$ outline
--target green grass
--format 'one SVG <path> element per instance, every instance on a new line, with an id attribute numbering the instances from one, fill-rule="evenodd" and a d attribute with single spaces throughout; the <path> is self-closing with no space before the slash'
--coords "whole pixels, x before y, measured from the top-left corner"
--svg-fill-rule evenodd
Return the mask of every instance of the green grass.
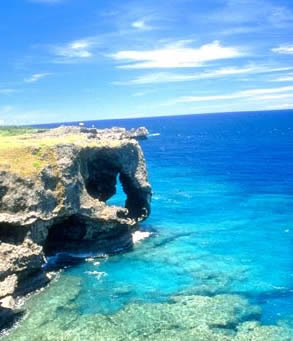
<path id="1" fill-rule="evenodd" d="M 38 129 L 29 127 L 25 127 L 9 126 L 2 126 L 4 127 L 0 127 L 0 136 L 17 136 L 26 134 L 30 134 L 38 131 Z"/>
<path id="2" fill-rule="evenodd" d="M 105 139 L 97 141 L 88 140 L 87 137 L 77 134 L 57 136 L 46 136 L 38 133 L 40 129 L 36 129 L 27 127 L 0 127 L 0 170 L 5 170 L 24 177 L 37 178 L 40 172 L 45 166 L 50 165 L 57 169 L 56 157 L 54 147 L 59 144 L 74 144 L 82 147 L 86 147 L 115 148 L 121 145 L 121 140 L 109 140 Z"/>
<path id="3" fill-rule="evenodd" d="M 44 166 L 48 164 L 55 164 L 54 152 L 48 148 L 45 149 L 38 137 L 38 129 L 27 127 L 15 127 L 10 126 L 8 127 L 0 127 L 0 170 L 6 170 L 24 176 L 35 177 Z M 46 151 L 46 157 L 43 156 Z"/>

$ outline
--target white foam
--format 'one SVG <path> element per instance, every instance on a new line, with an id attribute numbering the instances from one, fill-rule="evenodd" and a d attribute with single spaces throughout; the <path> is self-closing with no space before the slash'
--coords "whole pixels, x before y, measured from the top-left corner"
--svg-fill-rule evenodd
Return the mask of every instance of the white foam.
<path id="1" fill-rule="evenodd" d="M 132 238 L 133 244 L 137 244 L 136 243 L 141 241 L 147 238 L 153 233 L 150 232 L 136 231 L 132 234 Z"/>
<path id="2" fill-rule="evenodd" d="M 94 275 L 99 281 L 102 277 L 108 276 L 109 275 L 105 272 L 93 271 L 87 271 L 86 273 L 90 275 Z"/>
<path id="3" fill-rule="evenodd" d="M 94 262 L 95 259 L 91 257 L 90 258 L 86 258 L 85 261 L 88 262 Z"/>

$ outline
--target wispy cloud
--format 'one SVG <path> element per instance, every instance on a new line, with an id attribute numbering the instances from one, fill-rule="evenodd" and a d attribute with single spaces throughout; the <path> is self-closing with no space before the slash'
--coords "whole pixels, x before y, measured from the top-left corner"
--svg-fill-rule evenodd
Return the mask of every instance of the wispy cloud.
<path id="1" fill-rule="evenodd" d="M 259 89 L 252 89 L 234 92 L 227 94 L 214 95 L 202 96 L 183 96 L 168 102 L 167 105 L 171 105 L 179 103 L 203 102 L 208 101 L 214 101 L 229 100 L 245 98 L 252 98 L 252 99 L 256 97 L 260 98 L 264 96 L 275 96 L 276 100 L 276 94 L 280 94 L 285 93 L 291 96 L 293 95 L 293 86 L 288 86 L 286 87 L 277 88 Z M 280 99 L 282 95 L 278 95 Z"/>
<path id="2" fill-rule="evenodd" d="M 146 19 L 140 19 L 142 20 L 138 20 L 131 23 L 131 26 L 136 29 L 142 31 L 149 31 L 154 29 L 154 27 L 152 27 L 152 26 L 148 24 Z"/>
<path id="3" fill-rule="evenodd" d="M 203 45 L 198 48 L 190 47 L 191 41 L 182 40 L 184 41 L 178 41 L 172 44 L 166 45 L 161 48 L 157 49 L 143 51 L 133 50 L 123 50 L 109 56 L 113 58 L 113 59 L 126 62 L 126 64 L 117 66 L 120 68 L 129 69 L 170 68 L 184 68 L 201 66 L 207 62 L 216 60 L 234 58 L 243 56 L 244 53 L 235 47 L 225 47 L 218 41 Z"/>
<path id="4" fill-rule="evenodd" d="M 198 80 L 203 79 L 218 78 L 246 74 L 254 74 L 269 73 L 280 72 L 284 71 L 293 70 L 293 67 L 280 67 L 258 66 L 249 65 L 242 67 L 226 67 L 210 71 L 201 72 L 184 74 L 165 72 L 151 73 L 140 76 L 132 80 L 127 81 L 123 82 L 114 82 L 114 84 L 119 85 L 135 85 L 150 84 L 161 83 L 182 82 Z"/>
<path id="5" fill-rule="evenodd" d="M 254 32 L 259 31 L 259 28 L 254 26 L 253 27 L 249 26 L 237 26 L 235 27 L 229 27 L 228 29 L 224 29 L 224 30 L 218 32 L 219 35 L 223 35 L 227 36 L 234 35 L 246 34 Z"/>
<path id="6" fill-rule="evenodd" d="M 14 89 L 10 89 L 9 88 L 5 89 L 0 89 L 0 94 L 11 94 L 16 92 L 18 91 Z"/>
<path id="7" fill-rule="evenodd" d="M 293 73 L 290 73 L 285 76 L 282 76 L 274 79 L 273 81 L 278 82 L 293 82 Z"/>
<path id="8" fill-rule="evenodd" d="M 273 109 L 293 109 L 293 102 L 291 103 L 279 103 L 281 104 L 267 106 L 266 109 L 272 110 Z"/>
<path id="9" fill-rule="evenodd" d="M 59 58 L 54 61 L 57 62 L 64 63 L 78 60 L 82 60 L 87 59 L 93 57 L 93 49 L 97 44 L 96 39 L 92 38 L 85 38 L 87 39 L 75 40 L 63 45 L 57 45 L 49 47 L 51 53 Z"/>
<path id="10" fill-rule="evenodd" d="M 283 45 L 285 46 L 281 46 L 277 48 L 273 48 L 272 51 L 273 52 L 283 54 L 293 54 L 293 45 L 285 45 L 287 46 Z"/>
<path id="11" fill-rule="evenodd" d="M 51 73 L 35 73 L 37 74 L 33 74 L 31 77 L 27 78 L 24 79 L 24 82 L 28 83 L 32 83 L 36 82 L 41 79 L 51 75 Z"/>
<path id="12" fill-rule="evenodd" d="M 292 99 L 293 95 L 292 92 L 290 93 L 281 94 L 263 95 L 257 96 L 257 100 L 276 100 L 288 98 Z"/>

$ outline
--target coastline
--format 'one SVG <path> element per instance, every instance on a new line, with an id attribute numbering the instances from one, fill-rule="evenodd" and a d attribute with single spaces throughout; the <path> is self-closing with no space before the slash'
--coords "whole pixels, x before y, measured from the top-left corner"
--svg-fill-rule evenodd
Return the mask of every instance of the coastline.
<path id="1" fill-rule="evenodd" d="M 0 163 L 0 285 L 1 289 L 0 304 L 1 329 L 9 326 L 22 312 L 17 309 L 19 299 L 27 294 L 48 284 L 54 275 L 44 267 L 46 263 L 46 256 L 64 252 L 94 252 L 113 254 L 132 247 L 133 243 L 132 233 L 138 228 L 137 224 L 147 218 L 150 212 L 151 188 L 148 182 L 145 161 L 137 140 L 146 138 L 149 132 L 144 128 L 128 131 L 122 128 L 100 130 L 81 127 L 61 127 L 56 129 L 11 137 L 2 137 L 0 152 L 2 156 Z M 109 206 L 105 202 L 116 193 L 116 178 L 121 181 L 126 197 L 125 207 Z M 19 164 L 24 157 L 26 161 L 24 167 Z"/>

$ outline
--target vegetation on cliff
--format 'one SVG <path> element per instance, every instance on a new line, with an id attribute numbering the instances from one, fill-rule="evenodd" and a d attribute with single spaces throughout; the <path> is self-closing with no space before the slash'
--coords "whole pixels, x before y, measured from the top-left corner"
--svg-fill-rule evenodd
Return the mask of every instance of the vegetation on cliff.
<path id="1" fill-rule="evenodd" d="M 44 131 L 22 128 L 9 128 L 1 129 L 0 138 L 0 307 L 0 322 L 9 319 L 15 306 L 15 299 L 49 281 L 48 277 L 42 266 L 45 262 L 46 255 L 62 250 L 85 250 L 110 252 L 132 246 L 131 232 L 135 229 L 138 222 L 143 220 L 150 214 L 151 187 L 148 182 L 145 162 L 141 148 L 136 140 L 146 137 L 148 131 L 144 128 L 128 131 L 122 128 L 100 130 L 77 127 L 61 127 L 51 130 Z M 126 198 L 125 207 L 107 205 L 107 200 L 115 194 L 117 181 L 121 182 Z M 36 283 L 33 283 L 33 278 L 37 278 Z"/>

